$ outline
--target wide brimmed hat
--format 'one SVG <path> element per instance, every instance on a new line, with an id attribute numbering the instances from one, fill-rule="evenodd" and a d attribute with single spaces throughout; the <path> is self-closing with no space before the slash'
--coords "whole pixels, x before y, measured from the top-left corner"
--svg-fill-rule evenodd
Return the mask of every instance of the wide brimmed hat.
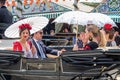
<path id="1" fill-rule="evenodd" d="M 45 17 L 30 17 L 32 18 L 27 18 L 19 21 L 13 24 L 6 29 L 4 33 L 6 37 L 11 38 L 19 38 L 19 26 L 23 24 L 29 24 L 32 28 L 30 31 L 31 35 L 32 34 L 42 29 L 47 25 L 49 20 Z"/>

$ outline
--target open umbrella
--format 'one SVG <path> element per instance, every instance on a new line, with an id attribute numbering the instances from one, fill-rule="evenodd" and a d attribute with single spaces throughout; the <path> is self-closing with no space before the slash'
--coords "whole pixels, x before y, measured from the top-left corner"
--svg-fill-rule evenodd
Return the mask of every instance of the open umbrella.
<path id="1" fill-rule="evenodd" d="M 27 18 L 19 21 L 13 24 L 6 29 L 4 33 L 6 37 L 11 38 L 18 38 L 19 36 L 19 28 L 18 27 L 19 25 L 27 23 L 31 25 L 32 29 L 30 30 L 31 34 L 32 34 L 42 29 L 47 25 L 49 20 L 45 17 L 30 17 L 32 18 Z"/>
<path id="2" fill-rule="evenodd" d="M 71 25 L 76 25 L 76 30 L 77 28 L 78 29 L 78 25 L 82 25 L 82 26 L 86 25 L 89 17 L 87 16 L 89 16 L 88 13 L 83 12 L 79 11 L 70 11 L 66 12 L 57 17 L 53 22 L 56 22 L 57 24 L 56 24 L 55 29 L 55 33 L 56 33 L 60 32 L 58 31 L 61 30 L 62 26 L 58 26 L 61 24 L 58 24 L 59 23 L 66 23 L 70 25 L 73 24 Z M 57 30 L 56 31 L 56 29 L 57 29 Z M 77 30 L 77 31 L 78 31 L 78 30 Z"/>
<path id="3" fill-rule="evenodd" d="M 82 25 L 86 25 L 88 18 L 88 13 L 83 12 L 79 11 L 68 11 L 70 12 L 66 12 L 61 15 L 54 20 L 53 22 L 61 23 L 74 24 Z"/>
<path id="4" fill-rule="evenodd" d="M 75 27 L 76 31 L 76 41 L 77 39 L 78 29 L 78 25 L 84 25 L 82 26 L 86 25 L 88 18 L 88 13 L 83 12 L 79 11 L 68 11 L 70 12 L 66 12 L 61 15 L 54 20 L 53 22 L 60 23 L 64 23 L 76 25 L 76 29 Z M 56 28 L 60 30 L 61 27 L 58 28 L 56 25 L 55 29 Z M 57 33 L 56 30 L 55 32 Z"/>
<path id="5" fill-rule="evenodd" d="M 88 18 L 89 16 L 88 20 L 91 21 L 93 21 L 91 22 L 99 27 L 103 27 L 106 23 L 112 24 L 112 26 L 117 27 L 117 26 L 113 20 L 108 16 L 104 14 L 100 13 L 89 13 L 89 14 Z"/>

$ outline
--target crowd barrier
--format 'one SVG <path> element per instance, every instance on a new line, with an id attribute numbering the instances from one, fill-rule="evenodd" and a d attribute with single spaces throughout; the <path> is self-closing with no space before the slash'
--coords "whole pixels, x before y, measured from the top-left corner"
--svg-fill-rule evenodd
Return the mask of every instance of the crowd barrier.
<path id="1" fill-rule="evenodd" d="M 4 74 L 9 75 L 18 80 L 20 79 L 24 80 L 28 79 L 29 80 L 38 80 L 42 79 L 49 80 L 84 80 L 88 78 L 90 80 L 94 80 L 98 79 L 99 80 L 103 80 L 104 77 L 105 79 L 106 80 L 110 80 L 115 79 L 120 72 L 119 70 L 120 62 L 120 50 L 118 49 L 111 49 L 106 51 L 99 49 L 99 50 L 81 51 L 67 51 L 62 54 L 59 58 L 55 59 L 37 59 L 25 58 L 22 56 L 23 52 L 6 51 L 0 50 L 0 75 L 1 80 L 5 80 L 4 75 Z M 116 75 L 114 76 L 111 75 Z"/>

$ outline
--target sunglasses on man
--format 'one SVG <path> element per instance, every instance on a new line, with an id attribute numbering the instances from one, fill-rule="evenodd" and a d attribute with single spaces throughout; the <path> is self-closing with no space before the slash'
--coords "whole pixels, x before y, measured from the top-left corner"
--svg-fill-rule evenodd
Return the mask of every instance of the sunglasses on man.
<path id="1" fill-rule="evenodd" d="M 43 32 L 38 32 L 41 34 L 43 34 Z"/>

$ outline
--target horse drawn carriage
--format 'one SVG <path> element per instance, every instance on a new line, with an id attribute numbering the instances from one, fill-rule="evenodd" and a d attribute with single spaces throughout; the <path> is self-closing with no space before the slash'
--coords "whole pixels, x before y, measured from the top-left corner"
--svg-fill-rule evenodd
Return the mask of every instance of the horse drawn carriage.
<path id="1" fill-rule="evenodd" d="M 12 80 L 33 80 L 39 80 L 43 79 L 48 80 L 114 80 L 119 76 L 120 70 L 119 71 L 120 61 L 120 50 L 118 49 L 114 49 L 104 50 L 98 49 L 100 50 L 81 51 L 67 51 L 62 54 L 59 58 L 53 59 L 43 59 L 37 58 L 39 59 L 30 58 L 26 58 L 22 57 L 22 52 L 18 52 L 6 50 L 7 51 L 1 50 L 0 51 L 0 80 L 7 80 L 4 75 L 8 75 L 12 77 Z"/>

